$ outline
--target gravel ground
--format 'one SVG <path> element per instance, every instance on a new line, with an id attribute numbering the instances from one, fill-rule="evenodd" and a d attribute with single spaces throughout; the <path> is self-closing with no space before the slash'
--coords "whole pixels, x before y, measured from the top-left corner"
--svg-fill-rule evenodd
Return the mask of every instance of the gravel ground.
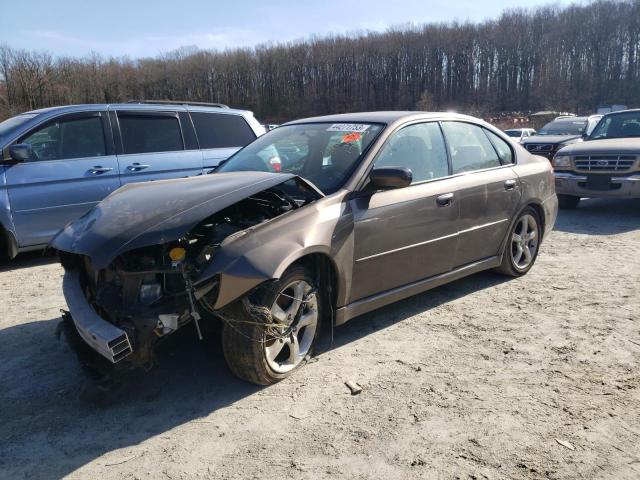
<path id="1" fill-rule="evenodd" d="M 61 268 L 50 259 L 28 254 L 1 270 L 0 367 L 0 478 L 184 479 L 189 478 L 617 478 L 640 478 L 640 201 L 588 200 L 574 212 L 562 212 L 531 273 L 513 281 L 491 273 L 478 274 L 363 316 L 336 330 L 333 345 L 327 335 L 321 340 L 321 353 L 291 379 L 264 389 L 236 380 L 225 367 L 215 334 L 199 345 L 194 332 L 188 328 L 167 345 L 158 367 L 131 384 L 119 403 L 102 409 L 81 403 L 77 396 L 82 377 L 71 350 L 53 336 L 64 300 L 61 294 Z M 362 394 L 352 397 L 343 382 L 350 379 L 364 386 Z"/>

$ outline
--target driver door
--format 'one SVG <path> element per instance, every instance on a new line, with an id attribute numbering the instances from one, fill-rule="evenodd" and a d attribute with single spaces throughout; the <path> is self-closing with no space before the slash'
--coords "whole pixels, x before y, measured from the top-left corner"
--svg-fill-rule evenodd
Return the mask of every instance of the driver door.
<path id="1" fill-rule="evenodd" d="M 412 124 L 400 129 L 388 139 L 375 160 L 374 167 L 406 167 L 412 170 L 413 180 L 409 187 L 374 192 L 369 195 L 360 195 L 350 201 L 353 212 L 355 236 L 353 282 L 350 301 L 354 301 L 452 270 L 457 245 L 459 209 L 454 195 L 455 179 L 449 178 L 449 162 L 442 133 L 437 122 Z"/>
<path id="2" fill-rule="evenodd" d="M 5 170 L 8 192 L 18 243 L 22 247 L 46 244 L 66 223 L 79 217 L 120 186 L 118 166 L 105 112 L 94 111 L 60 116 L 37 127 L 16 142 L 31 144 L 34 154 L 28 161 L 7 166 Z"/>

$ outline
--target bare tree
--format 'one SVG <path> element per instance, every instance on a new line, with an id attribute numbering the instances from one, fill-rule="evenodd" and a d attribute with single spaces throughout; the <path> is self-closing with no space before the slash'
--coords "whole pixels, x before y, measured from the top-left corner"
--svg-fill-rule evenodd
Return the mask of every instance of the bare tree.
<path id="1" fill-rule="evenodd" d="M 253 110 L 262 119 L 275 122 L 303 116 L 336 112 L 390 109 L 455 109 L 489 115 L 503 111 L 523 111 L 548 108 L 587 112 L 604 103 L 640 104 L 640 0 L 596 0 L 591 3 L 504 12 L 499 18 L 479 23 L 453 23 L 395 27 L 383 33 L 368 32 L 350 36 L 313 37 L 305 41 L 223 51 L 207 51 L 188 46 L 153 58 L 106 58 L 93 54 L 85 58 L 53 57 L 47 53 L 12 49 L 9 45 L 0 45 L 0 119 L 26 110 L 58 104 L 116 102 L 132 99 L 170 99 L 219 102 Z"/>

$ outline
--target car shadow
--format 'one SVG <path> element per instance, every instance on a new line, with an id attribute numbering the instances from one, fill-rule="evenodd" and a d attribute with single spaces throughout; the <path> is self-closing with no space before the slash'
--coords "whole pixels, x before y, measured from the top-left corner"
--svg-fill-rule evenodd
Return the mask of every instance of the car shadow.
<path id="1" fill-rule="evenodd" d="M 602 198 L 598 199 L 583 199 L 575 210 L 560 210 L 554 229 L 560 231 L 571 233 L 591 235 L 612 235 L 640 229 L 640 199 L 628 199 Z"/>
<path id="2" fill-rule="evenodd" d="M 253 395 L 264 388 L 244 382 L 233 376 L 226 366 L 219 344 L 220 334 L 212 331 L 202 343 L 197 341 L 195 331 L 187 327 L 174 335 L 159 354 L 159 364 L 149 372 L 139 374 L 126 385 L 120 401 L 106 408 L 101 408 L 81 402 L 78 396 L 79 387 L 84 378 L 74 354 L 62 339 L 58 343 L 54 336 L 59 318 L 21 324 L 0 331 L 0 409 L 0 468 L 12 477 L 45 478 L 61 478 L 104 455 L 115 450 L 137 445 L 150 438 L 192 421 L 207 417 L 213 412 Z M 419 313 L 426 312 L 442 304 L 506 281 L 505 277 L 486 271 L 396 303 L 355 319 L 336 329 L 333 343 L 327 329 L 320 339 L 317 356 L 321 362 L 323 354 L 382 330 Z M 209 425 L 218 434 L 225 434 L 216 425 Z M 42 458 L 34 468 L 33 457 Z"/>
<path id="3" fill-rule="evenodd" d="M 40 266 L 56 262 L 57 260 L 57 256 L 53 250 L 39 250 L 36 251 L 21 253 L 13 259 L 0 263 L 0 273 L 15 270 Z"/>

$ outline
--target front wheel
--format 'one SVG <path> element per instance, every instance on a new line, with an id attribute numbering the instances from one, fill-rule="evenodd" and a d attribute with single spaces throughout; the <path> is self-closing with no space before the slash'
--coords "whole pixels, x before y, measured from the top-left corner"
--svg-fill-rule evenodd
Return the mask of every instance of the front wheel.
<path id="1" fill-rule="evenodd" d="M 580 201 L 580 197 L 571 195 L 558 194 L 558 205 L 560 209 L 576 209 Z"/>
<path id="2" fill-rule="evenodd" d="M 541 231 L 540 227 L 541 223 L 537 213 L 532 207 L 527 207 L 520 213 L 509 234 L 501 265 L 497 270 L 501 273 L 515 277 L 521 276 L 527 273 L 533 265 L 537 257 L 540 240 Z"/>
<path id="3" fill-rule="evenodd" d="M 312 273 L 302 266 L 294 266 L 286 271 L 280 279 L 272 284 L 237 302 L 223 319 L 222 339 L 224 356 L 230 368 L 235 375 L 250 382 L 262 385 L 273 384 L 287 377 L 305 363 L 306 359 L 311 355 L 314 344 L 319 333 L 322 314 L 322 294 Z"/>

